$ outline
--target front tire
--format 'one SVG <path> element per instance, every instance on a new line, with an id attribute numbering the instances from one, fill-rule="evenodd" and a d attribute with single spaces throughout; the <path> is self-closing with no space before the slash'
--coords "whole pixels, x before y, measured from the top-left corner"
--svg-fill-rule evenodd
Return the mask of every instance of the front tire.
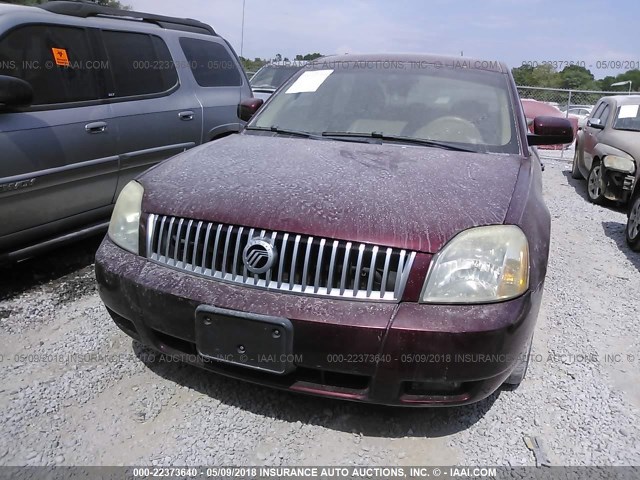
<path id="1" fill-rule="evenodd" d="M 593 203 L 599 205 L 603 204 L 605 199 L 604 194 L 603 168 L 601 164 L 594 161 L 587 179 L 587 191 L 589 200 Z"/>
<path id="2" fill-rule="evenodd" d="M 504 384 L 512 386 L 518 386 L 524 379 L 526 375 L 528 368 L 530 358 L 530 354 L 532 346 L 533 336 L 532 336 L 527 347 L 521 354 L 518 359 L 517 363 L 515 367 L 509 376 L 504 382 Z"/>
<path id="3" fill-rule="evenodd" d="M 632 250 L 637 252 L 640 251 L 640 193 L 634 199 L 631 204 L 627 226 L 625 230 L 627 243 Z"/>
<path id="4" fill-rule="evenodd" d="M 578 164 L 578 150 L 576 145 L 573 161 L 571 173 L 571 177 L 574 179 L 583 179 L 582 173 L 580 172 Z"/>

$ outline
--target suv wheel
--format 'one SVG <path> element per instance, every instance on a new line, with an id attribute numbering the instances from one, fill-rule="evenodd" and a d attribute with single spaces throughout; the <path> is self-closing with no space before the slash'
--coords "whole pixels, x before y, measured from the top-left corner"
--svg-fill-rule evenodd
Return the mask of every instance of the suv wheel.
<path id="1" fill-rule="evenodd" d="M 640 251 L 640 192 L 632 202 L 629 214 L 626 231 L 626 242 L 633 251 Z"/>
<path id="2" fill-rule="evenodd" d="M 603 168 L 600 163 L 594 161 L 587 180 L 587 191 L 589 200 L 595 204 L 602 204 L 604 201 L 604 191 Z"/>

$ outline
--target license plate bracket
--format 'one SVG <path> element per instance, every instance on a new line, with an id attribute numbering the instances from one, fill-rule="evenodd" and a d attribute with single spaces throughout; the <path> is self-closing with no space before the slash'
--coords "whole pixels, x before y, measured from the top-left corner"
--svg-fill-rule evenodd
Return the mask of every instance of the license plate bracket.
<path id="1" fill-rule="evenodd" d="M 241 366 L 257 370 L 283 375 L 288 373 L 295 368 L 292 360 L 293 342 L 293 328 L 290 319 L 242 312 L 205 305 L 201 305 L 195 311 L 195 332 L 197 351 L 202 357 L 219 362 Z"/>

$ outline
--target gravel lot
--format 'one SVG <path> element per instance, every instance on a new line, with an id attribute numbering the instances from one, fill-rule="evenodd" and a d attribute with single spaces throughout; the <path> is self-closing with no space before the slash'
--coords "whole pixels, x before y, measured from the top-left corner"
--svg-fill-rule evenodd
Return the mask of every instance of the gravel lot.
<path id="1" fill-rule="evenodd" d="M 446 464 L 535 465 L 534 457 L 524 444 L 523 434 L 541 437 L 547 453 L 554 465 L 617 465 L 640 464 L 637 430 L 640 423 L 640 300 L 637 295 L 640 282 L 640 256 L 627 249 L 624 240 L 625 213 L 613 207 L 599 207 L 587 203 L 584 183 L 570 180 L 567 151 L 564 161 L 546 159 L 545 194 L 553 219 L 552 248 L 543 309 L 532 348 L 534 357 L 526 381 L 516 391 L 502 390 L 483 402 L 464 408 L 410 410 L 368 406 L 290 394 L 235 381 L 188 366 L 154 360 L 153 355 L 120 332 L 110 320 L 94 289 L 92 257 L 100 239 L 84 242 L 0 272 L 0 465 L 128 465 L 132 464 L 323 465 L 442 465 Z M 30 361 L 28 354 L 65 356 L 46 362 Z M 118 357 L 85 361 L 84 354 Z"/>

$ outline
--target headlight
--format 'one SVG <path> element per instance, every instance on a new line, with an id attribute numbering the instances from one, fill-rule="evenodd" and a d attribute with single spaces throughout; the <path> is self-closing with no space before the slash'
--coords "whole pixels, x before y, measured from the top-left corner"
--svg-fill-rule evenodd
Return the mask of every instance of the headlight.
<path id="1" fill-rule="evenodd" d="M 108 231 L 108 235 L 111 240 L 120 247 L 133 253 L 138 254 L 139 237 L 139 225 L 142 199 L 144 190 L 142 186 L 136 181 L 131 181 L 121 191 L 116 202 L 110 222 Z"/>
<path id="2" fill-rule="evenodd" d="M 519 227 L 512 225 L 497 225 L 473 228 L 462 232 L 453 238 L 432 260 L 421 296 L 423 302 L 436 303 L 482 303 L 500 301 L 516 297 L 528 290 L 529 280 L 529 250 L 527 238 Z"/>
<path id="3" fill-rule="evenodd" d="M 608 155 L 604 157 L 604 165 L 606 168 L 628 173 L 633 174 L 636 168 L 635 163 L 632 159 L 627 158 L 613 155 Z"/>

